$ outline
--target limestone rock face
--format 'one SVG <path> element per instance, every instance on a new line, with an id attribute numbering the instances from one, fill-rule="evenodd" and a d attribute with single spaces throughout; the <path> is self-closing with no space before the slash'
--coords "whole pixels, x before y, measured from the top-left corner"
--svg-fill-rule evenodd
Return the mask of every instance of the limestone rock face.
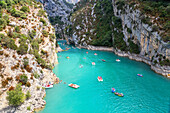
<path id="1" fill-rule="evenodd" d="M 142 15 L 143 15 L 140 11 L 136 9 L 136 10 L 133 9 L 127 5 L 123 6 L 127 9 L 123 11 L 118 9 L 116 4 L 115 2 L 117 1 L 113 0 L 112 0 L 114 15 L 120 18 L 121 18 L 122 22 L 123 33 L 124 35 L 124 40 L 125 40 L 127 44 L 129 42 L 127 41 L 130 37 L 131 40 L 133 36 L 134 40 L 133 38 L 134 42 L 138 44 L 140 47 L 140 51 L 141 49 L 139 56 L 144 59 L 148 59 L 148 62 L 152 62 L 148 64 L 152 64 L 151 68 L 156 71 L 156 72 L 164 75 L 168 75 L 169 72 L 170 74 L 170 66 L 160 66 L 159 64 L 155 64 L 154 61 L 159 63 L 159 62 L 164 60 L 166 59 L 170 60 L 170 45 L 168 42 L 164 42 L 158 32 L 152 32 L 152 26 L 147 25 L 149 24 L 144 24 L 141 20 Z M 127 29 L 129 29 L 133 32 L 132 33 L 128 33 Z"/>
<path id="2" fill-rule="evenodd" d="M 24 54 L 20 54 L 16 51 L 18 50 L 13 50 L 13 48 L 10 49 L 3 46 L 1 47 L 0 52 L 0 113 L 9 113 L 13 112 L 18 113 L 30 113 L 34 111 L 36 109 L 40 109 L 44 107 L 46 103 L 43 99 L 43 98 L 46 94 L 44 87 L 43 89 L 41 85 L 48 82 L 55 83 L 57 77 L 56 76 L 52 71 L 51 67 L 54 67 L 58 62 L 56 51 L 56 42 L 54 34 L 55 34 L 54 28 L 50 23 L 47 17 L 47 13 L 45 13 L 43 17 L 36 16 L 40 10 L 44 10 L 41 8 L 43 4 L 37 4 L 39 8 L 35 8 L 32 6 L 28 6 L 30 10 L 28 14 L 26 19 L 18 20 L 18 18 L 16 18 L 9 14 L 9 18 L 10 24 L 6 26 L 6 29 L 4 29 L 0 32 L 3 33 L 5 37 L 9 31 L 14 32 L 15 28 L 10 26 L 19 26 L 20 28 L 20 34 L 24 34 L 24 35 L 28 36 L 30 31 L 34 30 L 37 33 L 31 38 L 33 39 L 26 39 L 25 43 L 28 47 L 28 49 Z M 21 75 L 23 75 L 24 73 L 27 77 L 28 79 L 26 85 L 22 85 L 22 90 L 24 94 L 26 94 L 28 90 L 29 91 L 31 95 L 30 99 L 24 101 L 21 105 L 16 108 L 12 108 L 14 107 L 8 105 L 8 101 L 6 99 L 7 95 L 7 91 L 12 87 L 14 87 L 20 82 L 19 80 Z M 40 56 L 39 59 L 34 56 L 37 56 L 32 53 L 33 48 L 33 44 L 30 42 L 34 40 L 38 47 L 36 49 L 38 55 Z M 14 41 L 15 41 L 16 46 L 20 46 L 21 42 L 20 41 L 21 37 L 16 37 Z M 46 26 L 45 24 L 44 26 L 42 22 L 40 22 L 40 18 L 44 20 L 46 22 Z M 47 36 L 43 36 L 43 31 L 46 32 Z M 17 9 L 21 7 L 19 7 L 12 6 Z M 45 62 L 44 66 L 42 66 L 42 62 Z M 30 107 L 30 110 L 27 109 L 27 107 Z M 5 80 L 6 81 L 5 84 L 3 84 Z M 42 60 L 38 62 L 38 60 Z"/>
<path id="3" fill-rule="evenodd" d="M 72 7 L 70 7 L 62 0 L 37 0 L 40 1 L 42 4 L 43 2 L 44 8 L 46 11 L 49 17 L 55 18 L 56 17 L 61 18 L 58 20 L 62 23 L 56 23 L 55 22 L 54 27 L 57 33 L 61 35 L 62 38 L 64 34 L 64 30 L 67 25 L 71 24 L 71 23 L 68 19 L 68 15 L 69 17 L 71 10 L 72 12 Z"/>
<path id="4" fill-rule="evenodd" d="M 146 61 L 147 64 L 152 65 L 151 68 L 156 71 L 156 72 L 166 76 L 170 71 L 170 65 L 165 66 L 163 63 L 167 61 L 165 60 L 170 60 L 170 46 L 169 42 L 164 42 L 158 31 L 153 31 L 152 28 L 155 25 L 149 25 L 142 22 L 142 16 L 146 16 L 139 11 L 141 10 L 136 9 L 132 9 L 128 4 L 124 4 L 123 9 L 118 9 L 117 5 L 116 4 L 116 0 L 112 0 L 112 3 L 114 15 L 112 16 L 115 16 L 121 19 L 122 23 L 121 29 L 117 28 L 113 28 L 113 31 L 122 31 L 123 35 L 123 39 L 129 48 L 129 44 L 128 40 L 130 40 L 134 43 L 138 45 L 140 50 L 140 53 L 136 55 L 132 54 L 129 51 L 125 53 L 114 47 L 115 51 L 113 52 L 118 52 L 119 54 L 117 55 L 126 56 L 127 56 L 132 59 L 139 61 Z M 70 42 L 80 47 L 84 48 L 88 48 L 90 49 L 89 47 L 92 41 L 98 36 L 95 32 L 96 27 L 93 27 L 96 25 L 94 25 L 97 19 L 96 16 L 95 7 L 97 2 L 94 1 L 86 3 L 91 5 L 86 5 L 82 8 L 73 13 L 71 17 L 72 23 L 72 36 L 64 36 L 69 39 Z M 101 50 L 97 47 L 91 49 L 96 50 Z M 114 35 L 112 35 L 112 40 L 114 40 Z M 112 22 L 112 23 L 114 27 L 114 22 Z M 160 69 L 162 70 L 157 70 Z"/>

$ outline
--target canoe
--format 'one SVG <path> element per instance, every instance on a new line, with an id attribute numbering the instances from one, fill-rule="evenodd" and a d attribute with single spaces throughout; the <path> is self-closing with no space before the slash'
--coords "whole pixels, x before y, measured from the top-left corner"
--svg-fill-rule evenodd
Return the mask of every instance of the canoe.
<path id="1" fill-rule="evenodd" d="M 137 76 L 143 77 L 143 75 L 141 74 L 137 74 Z"/>
<path id="2" fill-rule="evenodd" d="M 114 92 L 115 95 L 122 97 L 124 96 L 123 93 Z"/>

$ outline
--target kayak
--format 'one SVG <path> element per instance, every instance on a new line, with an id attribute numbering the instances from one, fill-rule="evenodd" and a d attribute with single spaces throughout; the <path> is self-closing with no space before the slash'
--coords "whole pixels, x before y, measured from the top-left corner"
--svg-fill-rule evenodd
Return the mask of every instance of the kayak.
<path id="1" fill-rule="evenodd" d="M 98 76 L 97 78 L 99 82 L 104 80 L 101 78 L 103 77 Z"/>
<path id="2" fill-rule="evenodd" d="M 68 85 L 68 86 L 76 89 L 80 87 L 80 86 L 76 84 L 71 83 L 69 84 Z"/>
<path id="3" fill-rule="evenodd" d="M 137 74 L 137 76 L 143 77 L 143 75 L 141 74 Z"/>
<path id="4" fill-rule="evenodd" d="M 115 88 L 111 88 L 112 93 L 113 93 L 117 90 Z"/>
<path id="5" fill-rule="evenodd" d="M 102 60 L 103 62 L 107 62 L 103 59 Z"/>
<path id="6" fill-rule="evenodd" d="M 123 93 L 114 92 L 115 95 L 122 97 L 124 96 Z"/>

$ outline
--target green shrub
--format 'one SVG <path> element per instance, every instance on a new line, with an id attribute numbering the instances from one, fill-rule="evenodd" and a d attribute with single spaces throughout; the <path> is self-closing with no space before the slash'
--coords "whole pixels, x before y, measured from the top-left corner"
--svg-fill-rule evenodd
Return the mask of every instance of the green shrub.
<path id="1" fill-rule="evenodd" d="M 36 39 L 34 39 L 31 44 L 32 48 L 36 50 L 39 50 L 39 45 Z"/>
<path id="2" fill-rule="evenodd" d="M 32 96 L 31 95 L 29 91 L 28 90 L 25 96 L 26 96 L 26 99 L 28 99 Z"/>
<path id="3" fill-rule="evenodd" d="M 121 9 L 122 11 L 124 4 L 125 6 L 125 1 L 123 0 L 117 0 L 116 4 L 118 9 L 120 10 Z"/>
<path id="4" fill-rule="evenodd" d="M 7 24 L 8 23 L 10 22 L 9 19 L 9 15 L 5 14 L 3 17 L 4 21 L 5 19 Z"/>
<path id="5" fill-rule="evenodd" d="M 124 36 L 123 33 L 118 33 L 115 31 L 113 32 L 114 38 L 113 47 L 115 47 L 121 50 L 122 51 L 127 51 L 127 49 L 128 49 L 126 44 L 124 40 L 123 39 Z"/>
<path id="6" fill-rule="evenodd" d="M 32 53 L 36 58 L 40 58 L 40 56 L 38 52 L 38 50 L 34 49 L 31 51 L 31 55 Z"/>
<path id="7" fill-rule="evenodd" d="M 33 73 L 33 74 L 35 78 L 39 78 L 41 76 L 36 72 Z"/>
<path id="8" fill-rule="evenodd" d="M 25 12 L 30 12 L 30 11 L 29 7 L 25 6 L 21 6 L 23 7 L 19 10 Z"/>
<path id="9" fill-rule="evenodd" d="M 17 50 L 18 53 L 22 55 L 25 54 L 27 54 L 28 46 L 25 42 L 21 42 L 19 48 Z"/>
<path id="10" fill-rule="evenodd" d="M 54 34 L 49 34 L 50 41 L 54 41 L 55 37 L 56 38 Z"/>
<path id="11" fill-rule="evenodd" d="M 17 45 L 15 43 L 14 39 L 8 38 L 10 37 L 6 37 L 2 39 L 1 42 L 2 45 L 8 47 L 8 48 L 16 50 L 17 49 Z"/>
<path id="12" fill-rule="evenodd" d="M 42 29 L 42 33 L 44 37 L 48 37 L 48 35 L 49 35 L 47 31 L 43 30 Z"/>
<path id="13" fill-rule="evenodd" d="M 170 21 L 168 21 L 164 24 L 163 29 L 165 30 L 169 30 L 170 28 Z"/>
<path id="14" fill-rule="evenodd" d="M 154 64 L 157 64 L 157 60 L 154 60 Z"/>
<path id="15" fill-rule="evenodd" d="M 30 31 L 29 30 L 28 34 L 33 40 L 34 36 L 36 36 L 36 31 L 34 30 Z"/>
<path id="16" fill-rule="evenodd" d="M 28 77 L 24 74 L 20 76 L 20 81 L 22 84 L 26 84 L 28 79 Z"/>
<path id="17" fill-rule="evenodd" d="M 41 17 L 45 15 L 45 11 L 41 9 L 38 11 L 38 12 L 37 16 Z"/>
<path id="18" fill-rule="evenodd" d="M 132 32 L 130 28 L 127 28 L 127 32 L 131 34 Z"/>
<path id="19" fill-rule="evenodd" d="M 7 24 L 6 20 L 2 18 L 0 18 L 0 30 L 1 32 L 4 28 L 5 30 L 5 28 Z"/>
<path id="20" fill-rule="evenodd" d="M 17 10 L 13 8 L 13 9 L 8 12 L 10 12 L 12 16 L 17 17 L 21 17 L 22 19 L 26 19 L 27 18 L 26 14 L 22 11 Z"/>
<path id="21" fill-rule="evenodd" d="M 27 110 L 31 110 L 30 105 L 29 107 L 28 105 Z"/>
<path id="22" fill-rule="evenodd" d="M 45 27 L 47 25 L 46 21 L 42 18 L 40 18 L 40 22 L 42 22 Z"/>
<path id="23" fill-rule="evenodd" d="M 37 86 L 37 90 L 40 90 L 40 88 L 41 87 Z"/>
<path id="24" fill-rule="evenodd" d="M 25 67 L 29 64 L 29 60 L 28 59 L 24 59 L 23 62 L 24 67 Z"/>
<path id="25" fill-rule="evenodd" d="M 37 57 L 37 60 L 38 64 L 39 64 L 44 67 L 46 66 L 46 63 L 44 59 L 43 61 L 43 59 L 39 57 L 38 59 Z"/>
<path id="26" fill-rule="evenodd" d="M 129 45 L 129 49 L 130 53 L 140 54 L 138 53 L 140 53 L 139 46 L 129 39 L 128 38 Z"/>
<path id="27" fill-rule="evenodd" d="M 0 5 L 2 8 L 6 8 L 7 7 L 7 3 L 4 1 L 0 1 Z"/>
<path id="28" fill-rule="evenodd" d="M 21 84 L 17 84 L 16 88 L 13 90 L 7 92 L 7 98 L 6 98 L 8 101 L 9 105 L 17 106 L 22 105 L 20 104 L 24 102 L 24 93 L 22 91 Z"/>
<path id="29" fill-rule="evenodd" d="M 159 27 L 155 25 L 152 27 L 152 32 L 158 31 Z"/>
<path id="30" fill-rule="evenodd" d="M 15 27 L 15 32 L 19 33 L 20 31 L 20 27 L 18 26 Z"/>
<path id="31" fill-rule="evenodd" d="M 170 66 L 170 61 L 167 59 L 160 61 L 160 65 L 163 66 Z"/>
<path id="32" fill-rule="evenodd" d="M 11 37 L 15 39 L 16 38 L 20 38 L 21 36 L 19 33 L 15 32 L 13 32 Z"/>

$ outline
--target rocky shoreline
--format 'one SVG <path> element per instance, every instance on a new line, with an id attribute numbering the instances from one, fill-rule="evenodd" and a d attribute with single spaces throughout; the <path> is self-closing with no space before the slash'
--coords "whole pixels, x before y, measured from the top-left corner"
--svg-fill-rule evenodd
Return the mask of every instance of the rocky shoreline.
<path id="1" fill-rule="evenodd" d="M 107 47 L 97 46 L 99 47 L 89 45 L 87 46 L 78 46 L 76 47 L 81 48 L 91 50 L 108 51 L 113 52 L 117 55 L 123 57 L 128 57 L 129 59 L 138 61 L 143 62 L 151 66 L 151 69 L 155 72 L 164 76 L 168 78 L 170 78 L 170 67 L 168 66 L 161 66 L 157 64 L 156 65 L 152 64 L 150 60 L 143 56 L 142 56 L 135 54 L 131 54 L 130 52 L 126 53 L 119 50 L 116 50 L 112 47 Z"/>

